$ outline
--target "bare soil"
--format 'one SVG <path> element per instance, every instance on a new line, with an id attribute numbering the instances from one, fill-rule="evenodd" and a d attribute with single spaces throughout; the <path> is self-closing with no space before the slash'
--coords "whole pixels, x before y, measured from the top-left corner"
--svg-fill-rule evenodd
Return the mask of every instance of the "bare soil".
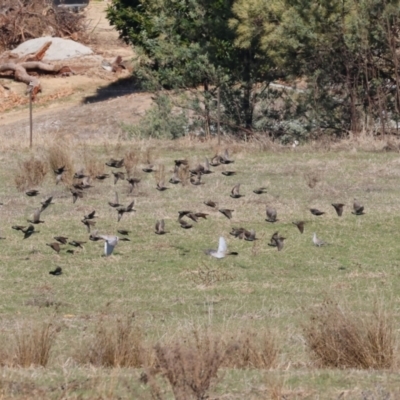
<path id="1" fill-rule="evenodd" d="M 41 76 L 42 91 L 34 105 L 33 110 L 35 130 L 51 126 L 56 126 L 58 131 L 77 131 L 77 125 L 89 127 L 85 130 L 87 135 L 95 134 L 104 129 L 112 131 L 118 130 L 121 122 L 129 123 L 136 122 L 152 102 L 149 93 L 138 93 L 137 86 L 131 76 L 131 71 L 125 70 L 117 74 L 104 70 L 101 63 L 104 59 L 111 62 L 119 55 L 125 60 L 130 60 L 134 55 L 133 48 L 120 40 L 116 31 L 109 23 L 106 17 L 107 2 L 103 1 L 92 1 L 85 11 L 88 26 L 89 42 L 84 44 L 92 48 L 95 55 L 69 60 L 66 64 L 72 67 L 76 74 L 68 77 Z M 28 99 L 26 95 L 26 85 L 3 78 L 0 81 L 0 86 L 6 87 L 6 96 L 2 99 L 3 103 L 8 101 L 9 107 L 5 107 L 7 111 L 0 114 L 0 125 L 4 133 L 25 129 L 29 121 Z"/>

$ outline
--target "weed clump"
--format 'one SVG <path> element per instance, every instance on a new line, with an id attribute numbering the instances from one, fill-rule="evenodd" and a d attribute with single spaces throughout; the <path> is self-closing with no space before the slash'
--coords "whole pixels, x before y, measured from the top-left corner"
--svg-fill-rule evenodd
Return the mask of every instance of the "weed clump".
<path id="1" fill-rule="evenodd" d="M 383 369 L 393 367 L 395 359 L 395 335 L 392 320 L 385 310 L 381 307 L 377 307 L 371 315 L 362 318 L 355 313 L 347 311 L 331 301 L 326 301 L 312 314 L 310 320 L 304 327 L 304 334 L 309 351 L 319 367 L 342 368 L 373 369 Z"/>
<path id="2" fill-rule="evenodd" d="M 62 177 L 62 182 L 66 185 L 71 185 L 73 180 L 74 170 L 72 158 L 68 146 L 54 145 L 48 149 L 48 160 L 50 167 L 53 171 L 65 166 L 65 171 Z"/>
<path id="3" fill-rule="evenodd" d="M 19 168 L 15 176 L 15 183 L 17 190 L 22 191 L 26 190 L 33 187 L 38 186 L 43 182 L 48 171 L 48 167 L 46 163 L 41 160 L 32 157 L 28 160 L 24 161 L 19 164 Z"/>

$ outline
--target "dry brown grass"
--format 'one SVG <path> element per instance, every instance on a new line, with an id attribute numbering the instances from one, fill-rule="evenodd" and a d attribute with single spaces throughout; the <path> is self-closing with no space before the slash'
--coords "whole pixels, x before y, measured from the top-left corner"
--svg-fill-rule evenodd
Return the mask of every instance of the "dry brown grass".
<path id="1" fill-rule="evenodd" d="M 48 160 L 51 169 L 55 170 L 64 166 L 66 169 L 64 173 L 62 178 L 62 182 L 66 185 L 71 185 L 73 180 L 74 170 L 74 166 L 73 161 L 69 147 L 65 144 L 55 144 L 49 147 L 47 152 Z"/>
<path id="2" fill-rule="evenodd" d="M 208 332 L 201 333 L 195 330 L 191 336 L 165 345 L 159 344 L 155 346 L 156 367 L 149 370 L 148 379 L 149 383 L 153 383 L 153 392 L 157 392 L 154 389 L 154 379 L 157 374 L 161 374 L 169 383 L 176 399 L 183 400 L 194 398 L 199 400 L 207 398 L 207 392 L 211 389 L 212 385 L 216 383 L 218 372 L 224 361 L 226 354 L 226 347 L 220 337 L 213 335 Z"/>
<path id="3" fill-rule="evenodd" d="M 271 332 L 267 331 L 243 330 L 238 333 L 237 337 L 232 338 L 224 365 L 225 367 L 232 368 L 247 369 L 245 368 L 265 369 L 269 369 L 276 365 L 279 353 L 276 338 Z"/>
<path id="4" fill-rule="evenodd" d="M 310 321 L 304 326 L 304 334 L 309 351 L 319 367 L 374 369 L 383 369 L 390 368 L 394 365 L 396 344 L 395 333 L 391 316 L 381 306 L 377 306 L 371 315 L 362 317 L 355 313 L 342 308 L 334 302 L 327 300 L 316 311 L 312 313 Z"/>
<path id="5" fill-rule="evenodd" d="M 322 172 L 318 170 L 313 170 L 304 174 L 304 177 L 308 186 L 312 189 L 322 180 L 323 176 Z"/>
<path id="6" fill-rule="evenodd" d="M 139 160 L 139 158 L 137 152 L 133 150 L 129 150 L 124 156 L 124 165 L 128 176 L 130 177 L 137 173 L 137 167 Z"/>
<path id="7" fill-rule="evenodd" d="M 32 157 L 28 160 L 24 161 L 20 163 L 14 179 L 17 190 L 22 191 L 26 190 L 30 188 L 36 187 L 43 183 L 48 171 L 48 167 L 46 163 L 41 160 Z"/>
<path id="8" fill-rule="evenodd" d="M 105 173 L 105 165 L 104 161 L 100 160 L 95 156 L 91 155 L 85 153 L 84 155 L 85 173 L 91 177 L 93 179 L 98 175 Z"/>
<path id="9" fill-rule="evenodd" d="M 182 185 L 185 186 L 188 184 L 189 179 L 190 175 L 189 166 L 187 165 L 181 165 L 178 170 L 178 176 L 180 180 Z"/>
<path id="10" fill-rule="evenodd" d="M 56 335 L 58 330 L 50 323 L 44 323 L 43 325 L 37 326 L 26 324 L 21 327 L 15 334 L 15 352 L 12 358 L 12 364 L 22 367 L 29 367 L 33 365 L 45 367 L 48 363 L 52 346 L 53 346 Z"/>
<path id="11" fill-rule="evenodd" d="M 118 319 L 101 323 L 96 327 L 96 331 L 89 343 L 85 343 L 76 357 L 79 362 L 83 364 L 91 364 L 96 366 L 113 367 L 130 367 L 137 368 L 150 364 L 150 351 L 144 346 L 144 338 L 141 329 L 134 325 L 131 317 L 127 317 L 123 319 Z"/>

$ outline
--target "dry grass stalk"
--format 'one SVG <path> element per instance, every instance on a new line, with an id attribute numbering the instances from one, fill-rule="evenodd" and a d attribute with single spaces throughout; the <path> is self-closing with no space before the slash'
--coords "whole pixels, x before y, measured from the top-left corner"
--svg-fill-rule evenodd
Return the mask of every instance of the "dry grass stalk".
<path id="1" fill-rule="evenodd" d="M 188 165 L 181 165 L 178 170 L 178 177 L 180 180 L 182 185 L 185 186 L 188 184 L 190 174 L 189 167 Z"/>
<path id="2" fill-rule="evenodd" d="M 312 171 L 304 174 L 304 177 L 306 181 L 308 186 L 313 189 L 317 184 L 321 181 L 322 177 L 321 171 L 315 170 Z"/>
<path id="3" fill-rule="evenodd" d="M 105 163 L 94 156 L 85 154 L 85 166 L 84 170 L 86 174 L 90 176 L 93 180 L 96 176 L 103 174 L 105 171 Z"/>
<path id="4" fill-rule="evenodd" d="M 318 366 L 323 367 L 368 369 L 380 369 L 393 367 L 395 360 L 395 351 L 396 345 L 395 334 L 392 319 L 381 306 L 375 308 L 374 312 L 368 317 L 361 317 L 355 313 L 344 310 L 336 304 L 330 301 L 325 301 L 312 315 L 310 320 L 304 328 L 304 333 L 307 345 Z"/>
<path id="5" fill-rule="evenodd" d="M 15 353 L 12 364 L 22 367 L 29 367 L 33 365 L 45 367 L 48 363 L 51 349 L 53 345 L 57 331 L 51 323 L 46 323 L 40 326 L 32 326 L 24 325 L 21 330 L 15 334 L 15 340 L 16 344 L 15 349 Z"/>
<path id="6" fill-rule="evenodd" d="M 276 363 L 278 358 L 279 352 L 276 339 L 272 333 L 268 331 L 243 330 L 239 332 L 238 336 L 232 339 L 227 356 L 224 363 L 225 367 L 229 368 L 248 369 L 246 368 L 265 369 L 271 369 Z"/>
<path id="7" fill-rule="evenodd" d="M 207 332 L 202 334 L 195 330 L 193 336 L 184 340 L 177 340 L 171 344 L 163 345 L 159 344 L 155 346 L 156 368 L 149 372 L 152 377 L 157 373 L 161 373 L 164 378 L 167 379 L 177 400 L 186 400 L 191 398 L 200 399 L 198 400 L 207 398 L 207 393 L 212 385 L 216 380 L 218 372 L 224 361 L 226 352 L 226 348 L 223 344 L 221 339 L 214 336 Z"/>
<path id="8" fill-rule="evenodd" d="M 165 182 L 166 175 L 165 172 L 165 166 L 164 164 L 160 164 L 154 174 L 156 181 L 157 182 L 161 182 L 161 181 Z"/>
<path id="9" fill-rule="evenodd" d="M 30 159 L 23 162 L 19 164 L 19 169 L 14 178 L 17 190 L 22 191 L 35 187 L 39 185 L 43 182 L 48 171 L 48 166 L 41 160 L 31 157 Z"/>
<path id="10" fill-rule="evenodd" d="M 142 367 L 144 363 L 149 364 L 149 353 L 145 348 L 143 341 L 143 335 L 140 329 L 132 324 L 132 318 L 129 317 L 108 322 L 107 324 L 103 323 L 97 328 L 94 338 L 91 338 L 89 345 L 85 344 L 84 348 L 77 357 L 79 362 L 85 364 L 89 363 L 96 366 L 113 367 L 130 367 L 137 368 Z"/>
<path id="11" fill-rule="evenodd" d="M 136 171 L 138 163 L 138 158 L 137 153 L 133 150 L 129 150 L 124 156 L 124 165 L 128 176 L 131 177 Z"/>
<path id="12" fill-rule="evenodd" d="M 65 171 L 62 178 L 62 182 L 66 185 L 71 185 L 73 180 L 74 168 L 72 158 L 69 149 L 66 145 L 57 145 L 59 144 L 51 146 L 48 150 L 48 161 L 51 169 L 55 170 L 64 166 L 66 170 Z"/>

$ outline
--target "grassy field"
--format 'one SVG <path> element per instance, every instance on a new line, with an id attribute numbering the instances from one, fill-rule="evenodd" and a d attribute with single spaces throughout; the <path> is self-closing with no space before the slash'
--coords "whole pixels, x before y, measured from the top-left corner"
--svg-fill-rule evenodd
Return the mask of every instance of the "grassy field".
<path id="1" fill-rule="evenodd" d="M 241 145 L 226 142 L 218 149 L 214 143 L 145 141 L 85 141 L 64 140 L 56 137 L 45 141 L 31 153 L 16 142 L 0 155 L 0 182 L 2 207 L 0 290 L 2 301 L 0 306 L 3 365 L 1 369 L 0 388 L 3 398 L 151 398 L 155 391 L 139 380 L 143 368 L 109 368 L 89 364 L 85 354 L 91 347 L 99 330 L 116 326 L 118 320 L 129 318 L 149 350 L 157 343 L 184 342 L 191 332 L 210 332 L 226 342 L 246 331 L 250 338 L 264 333 L 275 340 L 279 352 L 272 366 L 267 368 L 221 368 L 218 381 L 208 391 L 210 398 L 231 399 L 287 398 L 294 399 L 373 399 L 396 398 L 400 382 L 397 361 L 389 368 L 371 370 L 318 368 L 305 340 L 304 330 L 316 309 L 328 299 L 366 319 L 378 305 L 388 310 L 397 338 L 400 325 L 399 305 L 400 281 L 400 222 L 399 203 L 400 159 L 397 152 L 364 150 L 357 144 L 335 147 L 300 146 L 294 149 L 268 145 Z M 96 181 L 74 205 L 67 185 L 55 185 L 55 177 L 48 164 L 50 155 L 55 153 L 70 159 L 74 170 L 112 171 L 103 164 L 111 158 L 131 157 L 133 175 L 141 178 L 140 186 L 129 195 L 127 182 Z M 235 163 L 214 168 L 214 173 L 203 177 L 204 185 L 172 185 L 164 192 L 157 191 L 155 174 L 145 174 L 141 169 L 149 155 L 159 171 L 164 166 L 166 183 L 171 175 L 175 158 L 187 158 L 192 167 L 227 147 Z M 27 335 L 43 323 L 50 323 L 56 337 L 46 367 L 18 367 L 15 347 L 22 335 Z M 40 196 L 30 198 L 16 188 L 15 178 L 21 174 L 22 163 L 33 156 L 43 161 L 49 170 L 41 184 L 33 187 L 40 190 Z M 111 257 L 103 258 L 103 242 L 90 242 L 81 218 L 96 209 L 96 228 L 102 234 L 116 234 L 118 229 L 130 229 L 130 242 L 120 242 Z M 36 227 L 40 232 L 23 241 L 23 233 L 11 229 L 11 225 L 23 225 L 46 196 L 53 196 L 53 204 L 41 216 L 45 223 Z M 56 234 L 88 242 L 72 255 L 65 251 L 72 246 L 63 246 L 59 256 L 47 245 Z M 177 219 L 179 209 L 210 213 L 188 230 L 180 228 Z M 229 249 L 240 254 L 219 260 L 205 256 L 204 249 L 216 248 L 221 235 L 227 239 Z M 121 203 L 126 205 L 134 199 L 136 212 L 124 215 L 118 224 L 116 211 L 109 206 L 116 189 Z M 234 226 L 255 230 L 258 240 L 251 242 L 236 239 L 228 234 Z M 202 203 L 210 199 L 219 202 L 219 207 L 235 209 L 231 221 Z M 287 239 L 281 252 L 267 244 L 275 230 Z M 274 224 L 265 221 L 266 204 L 277 208 L 279 221 Z M 351 214 L 354 197 L 365 205 L 365 215 L 357 216 Z M 165 219 L 167 234 L 160 237 L 154 233 L 155 220 Z M 169 386 L 158 377 L 161 393 L 158 398 L 174 398 Z M 229 195 L 232 187 L 241 182 L 242 199 L 232 199 Z M 339 218 L 330 204 L 345 202 L 344 215 Z M 312 244 L 312 232 L 330 244 L 319 248 Z M 325 215 L 316 218 L 308 211 L 311 206 L 326 211 Z M 305 234 L 300 234 L 292 221 L 305 220 Z M 62 266 L 63 274 L 55 277 L 48 273 L 57 266 Z M 268 187 L 266 194 L 257 195 L 251 191 L 260 186 Z M 220 173 L 225 169 L 235 170 L 238 174 L 229 178 Z"/>

